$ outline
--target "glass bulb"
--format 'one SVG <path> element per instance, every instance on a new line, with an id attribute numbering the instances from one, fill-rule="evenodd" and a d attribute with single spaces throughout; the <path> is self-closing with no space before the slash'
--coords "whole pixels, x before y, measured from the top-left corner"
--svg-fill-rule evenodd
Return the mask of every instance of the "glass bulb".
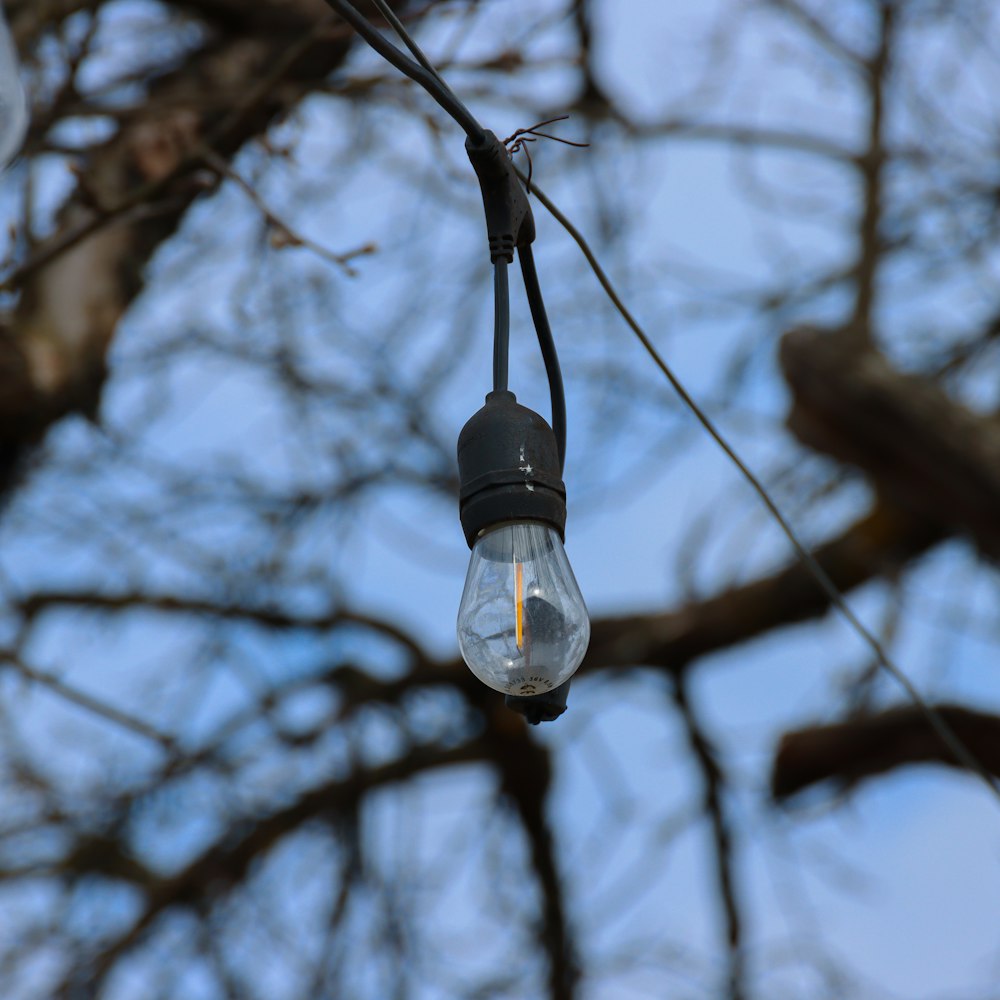
<path id="1" fill-rule="evenodd" d="M 557 531 L 541 522 L 510 522 L 486 531 L 474 544 L 457 622 L 458 639 L 463 658 L 477 678 L 491 688 L 507 694 L 530 696 L 554 689 L 573 675 L 584 657 L 591 633 L 588 612 Z"/>
<path id="2" fill-rule="evenodd" d="M 27 126 L 27 110 L 24 92 L 20 81 L 15 48 L 3 14 L 2 2 L 0 2 L 0 171 L 10 161 L 20 148 Z"/>

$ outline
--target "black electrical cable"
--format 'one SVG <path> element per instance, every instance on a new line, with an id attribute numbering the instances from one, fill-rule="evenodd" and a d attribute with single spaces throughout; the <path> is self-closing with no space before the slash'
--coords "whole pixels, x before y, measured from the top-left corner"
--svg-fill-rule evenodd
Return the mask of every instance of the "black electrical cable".
<path id="1" fill-rule="evenodd" d="M 450 88 L 404 26 L 400 19 L 385 0 L 371 0 L 392 28 L 407 47 L 418 63 L 431 73 L 441 86 L 450 91 Z"/>
<path id="2" fill-rule="evenodd" d="M 347 0 L 326 0 L 327 4 L 356 30 L 376 52 L 407 76 L 422 86 L 428 93 L 463 129 L 472 142 L 478 145 L 485 141 L 485 130 L 455 94 L 442 82 L 434 71 L 430 71 L 406 55 L 397 47 L 385 39 L 357 9 Z M 400 24 L 403 34 L 412 50 L 416 47 Z"/>
<path id="3" fill-rule="evenodd" d="M 325 0 L 329 5 L 354 28 L 375 51 L 406 75 L 422 86 L 463 129 L 475 146 L 484 146 L 488 134 L 442 78 L 385 0 L 370 0 L 417 60 L 411 59 L 381 35 L 349 0 Z M 547 317 L 531 249 L 529 237 L 518 249 L 525 288 L 549 383 L 552 425 L 557 441 L 560 469 L 564 468 L 566 445 L 566 414 L 564 388 L 556 349 Z M 507 389 L 509 369 L 509 297 L 507 261 L 499 257 L 494 264 L 495 317 L 493 379 L 495 391 Z"/>
<path id="4" fill-rule="evenodd" d="M 466 132 L 475 147 L 487 147 L 487 133 L 441 77 L 385 0 L 370 0 L 417 60 L 411 59 L 379 33 L 349 0 L 326 0 L 327 4 L 349 23 L 373 49 L 394 66 L 423 87 Z M 564 465 L 566 444 L 565 397 L 556 349 L 546 315 L 530 245 L 531 235 L 519 248 L 523 278 L 550 388 L 552 425 L 557 441 L 561 469 Z M 494 272 L 495 300 L 494 362 L 493 380 L 495 390 L 507 390 L 509 367 L 509 298 L 507 260 L 497 259 Z M 517 239 L 520 233 L 511 231 L 510 238 Z M 524 206 L 530 220 L 530 209 Z"/>
<path id="5" fill-rule="evenodd" d="M 508 262 L 500 257 L 494 264 L 494 317 L 493 392 L 506 391 L 508 387 L 510 314 L 509 303 Z"/>
<path id="6" fill-rule="evenodd" d="M 532 250 L 530 244 L 520 248 L 518 254 L 527 298 L 544 363 L 550 391 L 552 427 L 556 437 L 561 473 L 565 465 L 566 443 L 566 408 L 563 382 L 556 348 L 547 316 L 539 283 Z"/>

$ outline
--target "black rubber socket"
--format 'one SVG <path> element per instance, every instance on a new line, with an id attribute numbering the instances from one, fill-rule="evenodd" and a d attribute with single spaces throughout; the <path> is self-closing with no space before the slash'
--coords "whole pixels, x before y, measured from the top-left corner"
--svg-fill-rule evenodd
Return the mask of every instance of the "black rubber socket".
<path id="1" fill-rule="evenodd" d="M 488 394 L 484 406 L 467 422 L 458 439 L 458 458 L 460 481 L 460 517 L 467 542 L 471 548 L 482 531 L 497 524 L 512 521 L 538 521 L 552 526 L 563 540 L 566 517 L 565 488 L 561 478 L 557 442 L 551 427 L 539 414 L 517 403 L 515 395 L 507 390 Z"/>

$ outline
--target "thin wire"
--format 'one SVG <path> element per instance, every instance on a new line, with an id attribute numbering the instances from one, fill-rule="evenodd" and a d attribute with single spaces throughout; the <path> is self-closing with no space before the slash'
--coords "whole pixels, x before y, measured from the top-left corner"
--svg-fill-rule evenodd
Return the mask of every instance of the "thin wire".
<path id="1" fill-rule="evenodd" d="M 545 194 L 534 184 L 532 193 L 569 234 L 578 245 L 608 297 L 682 401 L 755 491 L 791 544 L 797 556 L 817 582 L 833 605 L 873 652 L 879 665 L 893 677 L 920 711 L 958 763 L 982 778 L 994 796 L 1000 801 L 1000 787 L 997 780 L 971 752 L 939 713 L 928 704 L 909 678 L 887 653 L 878 639 L 857 616 L 826 572 L 801 541 L 765 487 L 744 462 L 713 422 L 695 401 L 655 348 L 642 328 L 626 307 L 582 234 Z M 523 174 L 517 171 L 523 181 Z"/>
<path id="2" fill-rule="evenodd" d="M 450 91 L 449 86 L 409 33 L 399 18 L 385 0 L 371 0 L 389 24 L 404 43 L 420 65 L 432 75 L 438 81 L 441 86 Z"/>
<path id="3" fill-rule="evenodd" d="M 436 72 L 428 71 L 424 66 L 405 55 L 400 49 L 387 40 L 346 0 L 324 0 L 328 5 L 355 29 L 358 34 L 380 55 L 404 74 L 422 86 L 435 101 L 459 124 L 474 143 L 480 144 L 484 141 L 485 131 L 468 109 L 448 87 L 441 82 Z"/>
<path id="4" fill-rule="evenodd" d="M 877 661 L 901 686 L 958 762 L 981 777 L 993 794 L 1000 800 L 1000 785 L 967 748 L 943 718 L 926 702 L 906 675 L 888 655 L 877 638 L 855 614 L 831 579 L 800 540 L 766 489 L 688 392 L 659 354 L 641 327 L 623 303 L 584 237 L 544 193 L 534 186 L 531 191 L 577 243 L 609 298 L 683 402 L 756 492 L 792 546 L 797 556 L 815 579 L 833 605 L 874 653 Z M 420 62 L 415 62 L 386 40 L 345 0 L 326 0 L 380 55 L 406 75 L 421 85 L 477 144 L 484 140 L 484 129 L 440 77 L 398 19 L 378 0 L 372 0 Z M 506 388 L 509 346 L 509 301 L 506 261 L 500 259 L 495 266 L 495 293 L 494 388 Z M 520 179 L 527 185 L 529 180 L 515 168 Z"/>
<path id="5" fill-rule="evenodd" d="M 537 141 L 537 138 L 543 138 L 577 148 L 587 148 L 590 144 L 566 139 L 561 137 L 538 131 L 542 126 L 569 119 L 569 115 L 560 115 L 538 123 L 528 128 L 520 128 L 502 141 L 512 158 L 518 151 L 523 152 L 528 164 L 527 178 L 525 184 L 527 192 L 531 194 L 531 181 L 533 169 L 533 162 L 529 151 L 528 144 Z"/>
<path id="6" fill-rule="evenodd" d="M 494 343 L 493 366 L 493 392 L 506 391 L 508 387 L 510 316 L 509 301 L 508 262 L 502 257 L 497 259 L 494 265 Z"/>
<path id="7" fill-rule="evenodd" d="M 556 437 L 561 474 L 564 468 L 566 451 L 566 408 L 563 382 L 557 352 L 545 308 L 531 247 L 528 243 L 518 250 L 518 254 L 527 297 L 547 375 L 550 392 L 552 427 Z"/>

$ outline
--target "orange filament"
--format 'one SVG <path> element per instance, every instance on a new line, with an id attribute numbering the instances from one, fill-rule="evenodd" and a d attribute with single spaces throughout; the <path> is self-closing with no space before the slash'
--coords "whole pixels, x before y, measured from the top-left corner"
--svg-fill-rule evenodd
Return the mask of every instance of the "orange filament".
<path id="1" fill-rule="evenodd" d="M 516 626 L 516 643 L 519 650 L 523 645 L 523 567 L 521 563 L 516 563 L 515 570 L 515 604 Z"/>

